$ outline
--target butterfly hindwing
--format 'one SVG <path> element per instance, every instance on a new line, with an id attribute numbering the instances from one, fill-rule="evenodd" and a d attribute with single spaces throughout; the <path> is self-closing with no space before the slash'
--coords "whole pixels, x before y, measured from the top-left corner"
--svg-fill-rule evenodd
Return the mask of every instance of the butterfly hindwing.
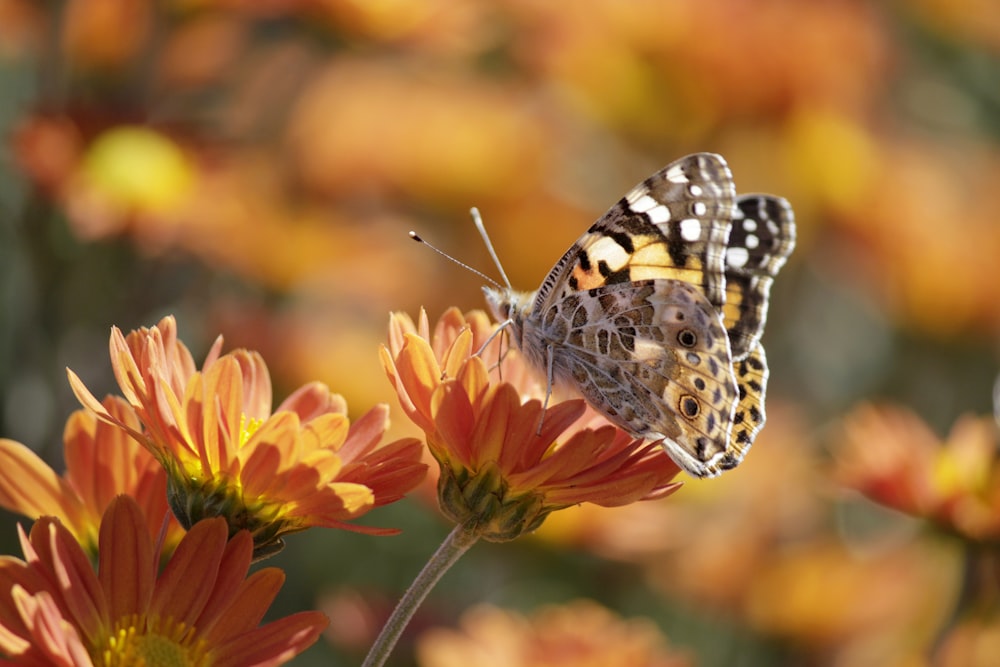
<path id="1" fill-rule="evenodd" d="M 725 325 L 729 333 L 734 361 L 743 359 L 760 339 L 766 320 L 770 288 L 776 275 L 794 248 L 795 242 L 794 214 L 786 199 L 769 195 L 751 194 L 738 197 L 726 254 L 725 273 L 726 297 L 722 312 Z"/>
<path id="2" fill-rule="evenodd" d="M 765 406 L 766 385 L 769 373 L 763 346 L 758 341 L 744 359 L 734 362 L 734 369 L 738 388 L 739 400 L 734 415 L 727 455 L 722 464 L 722 470 L 734 467 L 742 460 L 766 421 Z"/>
<path id="3" fill-rule="evenodd" d="M 716 311 L 697 288 L 680 280 L 660 279 L 603 285 L 589 290 L 586 300 L 573 295 L 551 306 L 560 312 L 542 315 L 542 321 L 565 323 L 561 332 L 524 324 L 522 347 L 545 346 L 554 333 L 563 337 L 560 344 L 552 346 L 553 364 L 558 379 L 575 384 L 593 407 L 636 436 L 660 440 L 678 463 L 693 474 L 705 477 L 724 456 L 728 447 L 732 421 L 738 395 L 730 361 L 729 340 Z"/>

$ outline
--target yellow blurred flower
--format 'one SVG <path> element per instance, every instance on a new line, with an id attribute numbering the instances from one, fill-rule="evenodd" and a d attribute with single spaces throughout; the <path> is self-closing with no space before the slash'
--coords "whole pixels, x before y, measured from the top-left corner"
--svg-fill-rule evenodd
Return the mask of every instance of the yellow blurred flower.
<path id="1" fill-rule="evenodd" d="M 477 606 L 464 613 L 458 630 L 439 628 L 429 630 L 418 638 L 417 653 L 419 667 L 461 667 L 468 664 L 483 667 L 594 667 L 612 665 L 619 667 L 685 667 L 694 663 L 688 658 L 668 648 L 666 640 L 653 623 L 646 619 L 623 619 L 593 601 L 579 600 L 564 605 L 547 607 L 528 617 L 488 605 Z"/>
<path id="2" fill-rule="evenodd" d="M 165 471 L 153 456 L 119 428 L 100 421 L 89 411 L 77 410 L 68 419 L 64 433 L 64 457 L 67 470 L 61 478 L 28 447 L 10 440 L 0 439 L 0 455 L 5 463 L 0 468 L 0 506 L 33 519 L 46 515 L 57 517 L 91 556 L 96 555 L 100 520 L 110 503 L 118 494 L 127 494 L 136 500 L 154 538 L 158 535 L 165 519 L 169 521 L 163 549 L 168 555 L 180 540 L 184 531 L 170 513 L 167 503 Z M 121 398 L 109 397 L 102 402 L 104 411 L 137 432 L 141 427 L 132 409 Z"/>
<path id="3" fill-rule="evenodd" d="M 321 612 L 302 612 L 259 626 L 285 578 L 278 568 L 264 568 L 247 577 L 253 553 L 253 539 L 243 530 L 229 540 L 225 521 L 218 518 L 200 522 L 186 534 L 161 574 L 157 574 L 157 557 L 141 510 L 129 496 L 119 496 L 110 503 L 101 523 L 97 573 L 69 530 L 53 517 L 43 517 L 34 524 L 29 537 L 20 532 L 24 561 L 10 556 L 0 560 L 0 650 L 7 665 L 72 665 L 80 667 L 116 665 L 210 665 L 217 667 L 283 664 L 313 643 L 328 622 Z"/>
<path id="4" fill-rule="evenodd" d="M 129 213 L 135 211 L 156 212 L 176 207 L 190 194 L 195 182 L 195 165 L 178 143 L 167 136 L 149 127 L 122 125 L 113 127 L 95 137 L 83 157 L 79 178 L 85 180 L 94 197 L 101 196 L 107 206 L 120 213 Z"/>
<path id="5" fill-rule="evenodd" d="M 180 522 L 189 528 L 205 517 L 226 516 L 232 533 L 246 528 L 254 537 L 257 557 L 267 556 L 283 548 L 282 535 L 314 526 L 333 527 L 376 534 L 394 532 L 345 523 L 381 505 L 398 500 L 422 480 L 427 467 L 419 461 L 422 448 L 417 439 L 405 439 L 377 447 L 387 424 L 387 407 L 378 406 L 350 424 L 343 399 L 319 383 L 306 384 L 291 395 L 272 413 L 270 379 L 262 357 L 254 352 L 239 350 L 220 356 L 222 338 L 217 339 L 199 372 L 187 348 L 178 340 L 174 318 L 166 317 L 155 328 L 135 330 L 126 337 L 115 327 L 111 337 L 112 366 L 121 389 L 145 428 L 142 433 L 107 411 L 70 370 L 71 384 L 79 400 L 102 420 L 121 427 L 151 451 L 167 471 L 170 505 Z"/>
<path id="6" fill-rule="evenodd" d="M 486 360 L 499 359 L 500 336 L 495 336 L 487 347 L 476 355 L 497 328 L 479 311 L 464 316 L 453 308 L 443 315 L 432 336 L 424 313 L 416 326 L 408 316 L 396 314 L 391 318 L 388 348 L 381 350 L 384 367 L 406 414 L 425 433 L 430 450 L 442 469 L 437 492 L 442 509 L 452 520 L 486 539 L 502 542 L 537 528 L 550 512 L 585 502 L 611 507 L 668 495 L 680 486 L 672 481 L 679 470 L 656 444 L 637 440 L 592 415 L 581 421 L 587 407 L 581 399 L 558 401 L 543 411 L 540 397 L 545 391 L 515 350 L 505 350 L 502 361 L 491 374 Z"/>

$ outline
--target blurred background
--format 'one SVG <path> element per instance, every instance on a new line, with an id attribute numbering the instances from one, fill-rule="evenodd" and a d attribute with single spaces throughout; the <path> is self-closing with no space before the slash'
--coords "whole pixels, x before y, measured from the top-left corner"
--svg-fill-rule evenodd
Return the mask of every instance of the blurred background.
<path id="1" fill-rule="evenodd" d="M 983 420 L 982 436 L 995 449 L 992 400 L 1000 325 L 1000 4 L 984 0 L 887 2 L 772 0 L 633 1 L 449 0 L 0 0 L 0 435 L 29 444 L 61 471 L 61 428 L 76 405 L 64 377 L 68 365 L 98 394 L 116 391 L 107 354 L 108 329 L 150 326 L 171 312 L 197 360 L 220 332 L 231 347 L 257 348 L 268 362 L 279 399 L 304 382 L 321 379 L 346 397 L 354 415 L 394 398 L 377 360 L 390 312 L 481 308 L 481 280 L 408 240 L 410 229 L 473 266 L 496 274 L 467 214 L 478 205 L 514 287 L 533 290 L 557 258 L 603 211 L 646 175 L 685 153 L 707 150 L 725 155 L 741 192 L 768 191 L 790 199 L 798 219 L 799 245 L 774 286 L 765 343 L 771 370 L 767 425 L 743 466 L 715 481 L 689 482 L 672 498 L 611 510 L 575 508 L 554 514 L 537 534 L 505 545 L 477 544 L 434 591 L 393 659 L 395 665 L 509 664 L 461 653 L 477 632 L 500 638 L 522 626 L 462 614 L 479 601 L 532 619 L 540 607 L 587 598 L 629 627 L 633 619 L 654 636 L 649 661 L 621 654 L 627 665 L 875 665 L 974 664 L 926 657 L 947 643 L 967 587 L 968 542 L 865 500 L 838 474 L 845 429 L 867 400 L 902 405 L 942 441 L 963 413 Z M 397 597 L 447 532 L 428 489 L 370 515 L 366 523 L 403 528 L 395 538 L 316 530 L 289 537 L 287 550 L 271 562 L 289 573 L 273 614 L 320 607 L 331 615 L 330 633 L 293 665 L 357 664 Z M 4 514 L 0 532 L 3 553 L 17 553 L 13 515 Z M 876 456 L 885 443 L 854 428 L 853 437 Z M 983 634 L 1000 646 L 1000 626 L 984 623 Z M 394 432 L 410 433 L 398 412 Z"/>

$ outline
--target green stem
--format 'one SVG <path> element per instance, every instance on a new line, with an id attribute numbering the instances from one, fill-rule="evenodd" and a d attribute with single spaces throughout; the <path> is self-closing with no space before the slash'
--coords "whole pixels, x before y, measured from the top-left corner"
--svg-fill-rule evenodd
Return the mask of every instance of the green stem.
<path id="1" fill-rule="evenodd" d="M 427 595 L 445 573 L 478 539 L 478 535 L 459 523 L 449 534 L 420 572 L 401 599 L 379 634 L 361 667 L 381 667 L 391 653 L 403 631 Z"/>

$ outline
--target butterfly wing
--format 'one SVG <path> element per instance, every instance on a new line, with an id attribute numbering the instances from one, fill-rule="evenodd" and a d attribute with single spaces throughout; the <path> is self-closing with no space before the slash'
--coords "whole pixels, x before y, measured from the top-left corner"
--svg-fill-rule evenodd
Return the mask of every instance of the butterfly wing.
<path id="1" fill-rule="evenodd" d="M 734 368 L 739 398 L 733 418 L 733 424 L 730 436 L 730 444 L 726 455 L 720 463 L 720 469 L 724 470 L 734 467 L 740 463 L 749 449 L 766 421 L 765 408 L 765 398 L 768 368 L 763 347 L 758 340 L 750 352 L 741 360 L 734 362 Z"/>
<path id="2" fill-rule="evenodd" d="M 722 309 L 724 323 L 729 333 L 734 361 L 743 359 L 754 349 L 762 334 L 767 314 L 770 289 L 774 279 L 794 248 L 795 242 L 795 230 L 793 210 L 785 199 L 769 195 L 752 194 L 739 196 L 726 251 L 725 276 L 725 303 Z"/>
<path id="3" fill-rule="evenodd" d="M 640 183 L 605 213 L 556 264 L 536 293 L 534 304 L 535 312 L 542 312 L 552 303 L 572 293 L 606 285 L 653 279 L 679 280 L 697 286 L 714 307 L 721 308 L 725 298 L 725 252 L 731 221 L 735 214 L 735 188 L 730 170 L 722 156 L 708 153 L 697 153 L 677 160 Z"/>
<path id="4" fill-rule="evenodd" d="M 537 327 L 533 321 L 524 322 L 522 347 L 550 350 L 554 379 L 574 384 L 595 409 L 635 436 L 662 441 L 667 453 L 682 467 L 695 476 L 711 476 L 719 472 L 718 464 L 725 460 L 738 393 L 730 361 L 729 339 L 715 309 L 696 286 L 671 278 L 602 285 L 591 289 L 585 299 L 573 294 L 552 306 L 555 312 L 545 315 Z"/>
<path id="5" fill-rule="evenodd" d="M 735 410 L 728 454 L 719 467 L 723 469 L 734 467 L 742 460 L 766 421 L 765 402 L 768 369 L 764 349 L 760 342 L 766 320 L 771 284 L 794 248 L 795 242 L 794 214 L 787 200 L 771 195 L 752 194 L 739 196 L 726 255 L 726 296 L 721 315 L 729 336 L 740 401 Z"/>

